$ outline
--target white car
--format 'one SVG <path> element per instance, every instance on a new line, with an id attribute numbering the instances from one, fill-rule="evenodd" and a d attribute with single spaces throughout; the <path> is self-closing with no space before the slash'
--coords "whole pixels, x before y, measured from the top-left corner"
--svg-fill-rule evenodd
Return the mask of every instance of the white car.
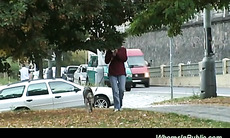
<path id="1" fill-rule="evenodd" d="M 74 73 L 74 82 L 77 83 L 81 85 L 86 83 L 87 71 L 87 69 L 88 65 L 86 64 L 81 64 L 78 68 Z"/>
<path id="2" fill-rule="evenodd" d="M 67 66 L 64 71 L 62 75 L 62 78 L 69 81 L 73 82 L 74 77 L 74 73 L 78 68 L 80 66 L 71 65 L 69 66 Z"/>
<path id="3" fill-rule="evenodd" d="M 6 85 L 0 87 L 0 112 L 24 109 L 36 110 L 45 109 L 52 109 L 72 107 L 85 107 L 84 103 L 83 94 L 84 87 L 69 81 L 64 80 L 60 78 L 61 79 L 49 79 L 37 80 L 21 82 L 14 83 Z M 108 108 L 113 104 L 112 89 L 108 87 L 91 87 L 94 93 L 95 98 L 94 107 L 97 108 Z"/>

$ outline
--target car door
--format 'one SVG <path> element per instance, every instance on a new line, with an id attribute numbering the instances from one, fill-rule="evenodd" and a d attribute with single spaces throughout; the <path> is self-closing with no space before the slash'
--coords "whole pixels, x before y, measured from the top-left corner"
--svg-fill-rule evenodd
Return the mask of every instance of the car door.
<path id="1" fill-rule="evenodd" d="M 28 85 L 27 91 L 26 94 L 25 103 L 29 109 L 53 109 L 53 104 L 52 95 L 53 94 L 49 93 L 47 85 L 45 82 L 41 82 L 43 83 L 37 83 Z"/>
<path id="2" fill-rule="evenodd" d="M 52 92 L 53 98 L 54 108 L 63 108 L 70 107 L 83 106 L 84 104 L 82 90 L 71 84 L 66 82 L 60 81 L 53 81 L 48 83 Z"/>

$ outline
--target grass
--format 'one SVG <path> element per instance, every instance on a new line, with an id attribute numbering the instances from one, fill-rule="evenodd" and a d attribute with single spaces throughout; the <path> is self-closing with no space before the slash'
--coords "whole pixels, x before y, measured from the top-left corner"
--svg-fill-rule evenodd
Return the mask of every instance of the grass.
<path id="1" fill-rule="evenodd" d="M 17 80 L 12 78 L 8 79 L 10 78 L 4 78 L 4 77 L 0 79 L 0 85 L 5 85 L 11 83 L 19 81 Z"/>
<path id="2" fill-rule="evenodd" d="M 162 113 L 150 111 L 145 111 L 130 109 L 125 109 L 120 112 L 113 112 L 112 109 L 94 109 L 93 113 L 89 113 L 83 108 L 65 108 L 67 109 L 48 110 L 26 111 L 18 111 L 6 112 L 0 113 L 0 127 L 32 128 L 36 127 L 43 128 L 230 128 L 230 123 L 226 122 L 222 122 L 211 120 L 205 119 L 201 119 L 184 115 L 178 115 L 174 113 Z M 230 106 L 230 97 L 217 97 L 213 98 L 201 99 L 196 95 L 190 97 L 176 98 L 153 104 L 206 104 L 219 105 Z M 3 83 L 7 83 L 6 79 Z"/>
<path id="3" fill-rule="evenodd" d="M 131 109 L 125 109 L 120 112 L 115 112 L 111 109 L 94 109 L 93 113 L 89 113 L 83 108 L 65 108 L 67 109 L 49 110 L 26 111 L 22 111 L 6 112 L 0 113 L 0 127 L 7 127 L 26 128 L 30 127 L 49 128 L 106 128 L 230 128 L 230 123 L 196 118 L 183 115 L 178 115 L 174 113 L 161 113 L 149 111 L 143 111 Z"/>
<path id="4" fill-rule="evenodd" d="M 162 102 L 154 103 L 154 105 L 158 105 L 171 104 L 202 104 L 215 105 L 230 106 L 230 97 L 219 96 L 210 98 L 200 99 L 200 97 L 196 95 L 193 96 L 180 98 L 175 98 L 171 100 L 172 99 L 163 101 Z"/>

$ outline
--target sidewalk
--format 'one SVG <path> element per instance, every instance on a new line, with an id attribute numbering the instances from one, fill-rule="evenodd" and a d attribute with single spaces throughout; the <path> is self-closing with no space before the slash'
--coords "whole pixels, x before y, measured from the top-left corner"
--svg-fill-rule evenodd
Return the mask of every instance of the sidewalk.
<path id="1" fill-rule="evenodd" d="M 125 92 L 124 98 L 123 101 L 123 108 L 128 108 L 142 110 L 146 110 L 159 112 L 170 113 L 170 112 L 199 118 L 210 119 L 218 121 L 230 122 L 230 106 L 209 105 L 193 104 L 189 104 L 167 105 L 153 105 L 153 103 L 155 103 L 171 99 L 171 94 L 167 91 L 166 91 L 164 87 L 154 87 L 150 89 L 135 89 L 131 92 Z M 195 94 L 194 93 L 190 91 L 197 91 L 195 88 L 194 90 L 179 88 L 179 90 L 177 86 L 174 90 L 173 98 L 177 98 L 193 96 Z M 230 89 L 228 88 L 219 88 L 219 91 L 218 96 L 230 96 Z"/>
<path id="2" fill-rule="evenodd" d="M 198 105 L 185 104 L 181 105 L 159 105 L 147 107 L 142 108 L 138 108 L 136 109 L 143 110 L 154 111 L 159 112 L 170 113 L 174 113 L 191 116 L 191 117 L 195 117 L 199 118 L 216 120 L 217 121 L 230 122 L 230 107 L 226 106 L 207 105 Z"/>

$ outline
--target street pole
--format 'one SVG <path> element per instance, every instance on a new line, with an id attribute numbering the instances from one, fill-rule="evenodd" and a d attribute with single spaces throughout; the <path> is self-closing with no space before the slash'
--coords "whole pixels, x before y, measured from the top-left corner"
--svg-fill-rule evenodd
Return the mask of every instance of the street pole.
<path id="1" fill-rule="evenodd" d="M 172 37 L 170 37 L 170 89 L 171 95 L 171 99 L 173 99 L 173 68 L 172 55 L 172 44 L 173 46 L 172 41 Z"/>
<path id="2" fill-rule="evenodd" d="M 202 61 L 201 79 L 201 83 L 200 88 L 201 92 L 200 96 L 202 99 L 207 98 L 215 97 L 217 96 L 216 89 L 216 81 L 215 66 L 215 62 L 214 55 L 211 44 L 212 39 L 211 32 L 211 7 L 212 6 L 208 5 L 207 6 L 204 10 L 203 20 L 204 26 L 205 36 L 204 41 L 204 45 L 205 55 Z"/>

